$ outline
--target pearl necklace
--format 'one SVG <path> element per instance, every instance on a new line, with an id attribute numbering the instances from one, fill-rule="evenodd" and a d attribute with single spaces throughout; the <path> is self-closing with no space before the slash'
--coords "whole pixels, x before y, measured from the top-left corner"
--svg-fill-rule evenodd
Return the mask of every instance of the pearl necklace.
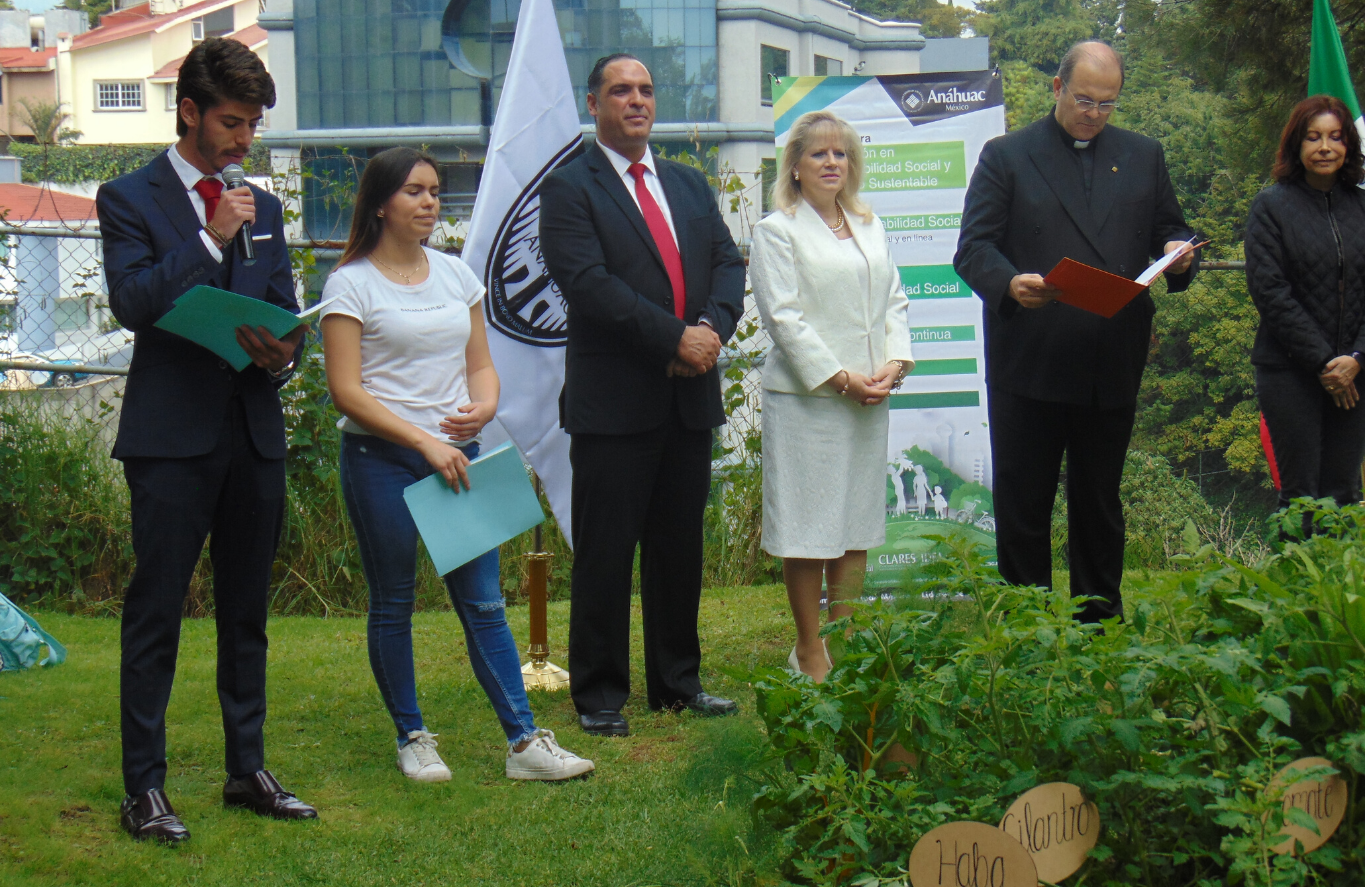
<path id="1" fill-rule="evenodd" d="M 391 266 L 380 259 L 372 252 L 369 257 L 383 267 L 404 280 L 405 284 L 411 286 L 411 277 L 417 274 L 421 269 L 426 259 L 425 252 L 423 252 L 415 268 L 409 273 L 405 273 Z"/>
<path id="2" fill-rule="evenodd" d="M 830 226 L 826 221 L 827 226 L 831 232 L 836 233 L 840 231 L 845 227 L 846 219 L 841 206 L 836 201 L 836 209 L 838 221 L 837 225 Z"/>

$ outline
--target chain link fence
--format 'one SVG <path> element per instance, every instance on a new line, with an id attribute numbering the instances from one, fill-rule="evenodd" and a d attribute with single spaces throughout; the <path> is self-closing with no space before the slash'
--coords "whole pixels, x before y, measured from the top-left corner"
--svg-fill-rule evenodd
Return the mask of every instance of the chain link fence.
<path id="1" fill-rule="evenodd" d="M 131 563 L 125 486 L 117 463 L 109 458 L 132 351 L 132 337 L 111 314 L 102 262 L 102 246 L 96 226 L 27 224 L 0 226 L 0 460 L 8 484 L 0 490 L 0 591 L 21 599 L 54 594 L 89 610 L 117 606 Z M 336 486 L 336 412 L 329 406 L 320 350 L 315 338 L 299 371 L 283 392 L 290 437 L 290 494 L 285 532 L 277 565 L 275 612 L 343 613 L 364 611 L 363 576 Z M 722 391 L 729 421 L 716 437 L 714 494 L 706 518 L 706 583 L 711 586 L 732 586 L 777 580 L 777 565 L 759 548 L 762 515 L 760 376 L 768 343 L 750 299 L 749 312 L 721 358 Z M 301 305 L 312 305 L 340 251 L 336 242 L 296 241 L 290 243 Z M 552 596 L 566 592 L 571 557 L 552 520 L 545 534 L 547 548 L 557 553 L 551 575 Z M 514 540 L 505 547 L 504 587 L 513 598 L 521 582 L 519 555 L 529 550 L 529 540 Z M 206 564 L 192 583 L 187 613 L 206 614 L 212 604 Z M 424 605 L 439 606 L 444 596 L 435 575 L 418 577 Z M 1205 270 L 1235 273 L 1241 264 L 1228 262 Z M 495 426 L 486 437 L 496 443 L 499 431 Z M 446 237 L 451 252 L 459 239 Z"/>
<path id="2" fill-rule="evenodd" d="M 100 235 L 94 227 L 0 226 L 0 392 L 31 392 L 26 398 L 70 418 L 81 418 L 98 423 L 110 445 L 117 426 L 118 407 L 132 354 L 133 334 L 120 326 L 109 306 Z M 730 423 L 718 438 L 716 469 L 722 471 L 755 463 L 759 431 L 758 382 L 764 351 L 753 308 L 744 320 L 743 341 L 727 349 L 720 363 Z M 296 268 L 328 269 L 339 254 L 338 244 L 292 241 Z M 312 305 L 325 279 L 320 273 L 301 276 L 300 304 Z"/>
<path id="3" fill-rule="evenodd" d="M 84 612 L 116 611 L 133 564 L 126 488 L 118 462 L 110 458 L 134 339 L 110 311 L 98 231 L 93 225 L 0 225 L 0 469 L 7 481 L 0 489 L 0 592 L 21 601 L 47 600 Z M 353 614 L 364 611 L 366 594 L 358 555 L 336 484 L 336 414 L 329 404 L 320 345 L 315 335 L 297 374 L 282 391 L 289 437 L 289 493 L 271 606 L 275 613 Z M 761 502 L 759 384 L 765 342 L 752 311 L 722 359 L 722 385 L 730 423 L 718 434 L 715 451 L 716 484 L 707 519 L 707 585 L 731 586 L 775 579 L 777 567 L 760 549 Z M 290 242 L 301 305 L 314 303 L 340 250 L 334 242 Z M 567 594 L 571 556 L 553 518 L 544 532 L 546 548 L 553 553 L 551 597 Z M 532 549 L 529 535 L 503 547 L 503 588 L 515 600 L 525 580 L 523 554 Z M 205 558 L 192 580 L 185 613 L 208 616 L 212 607 L 210 571 Z M 426 562 L 419 569 L 419 606 L 446 607 L 444 590 Z M 499 442 L 502 429 L 494 425 L 484 432 L 489 445 Z"/>

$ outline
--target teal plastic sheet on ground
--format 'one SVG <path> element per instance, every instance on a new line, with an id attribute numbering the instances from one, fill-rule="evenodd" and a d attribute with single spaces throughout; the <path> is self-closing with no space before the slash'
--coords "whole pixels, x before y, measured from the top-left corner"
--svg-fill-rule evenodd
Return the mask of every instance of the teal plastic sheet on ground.
<path id="1" fill-rule="evenodd" d="M 39 666 L 57 665 L 65 661 L 67 652 L 63 645 L 41 628 L 38 622 L 0 593 L 0 670 L 21 670 Z M 44 645 L 49 653 L 46 657 L 40 657 Z"/>

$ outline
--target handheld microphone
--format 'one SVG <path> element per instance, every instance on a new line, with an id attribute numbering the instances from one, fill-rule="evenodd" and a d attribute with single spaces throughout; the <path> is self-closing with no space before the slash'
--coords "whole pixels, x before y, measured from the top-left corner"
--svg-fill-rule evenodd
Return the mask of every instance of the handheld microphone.
<path id="1" fill-rule="evenodd" d="M 244 222 L 237 232 L 236 239 L 237 245 L 243 264 L 249 266 L 254 264 L 256 260 L 250 222 Z M 245 174 L 243 168 L 237 164 L 229 164 L 222 169 L 221 174 L 228 189 L 239 188 L 245 186 Z"/>

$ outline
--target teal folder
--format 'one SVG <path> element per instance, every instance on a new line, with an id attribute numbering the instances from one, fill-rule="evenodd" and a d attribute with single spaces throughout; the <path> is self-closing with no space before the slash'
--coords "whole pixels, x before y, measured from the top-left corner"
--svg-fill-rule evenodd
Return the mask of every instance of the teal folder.
<path id="1" fill-rule="evenodd" d="M 313 310 L 296 315 L 270 303 L 200 284 L 175 300 L 173 308 L 160 318 L 154 325 L 159 328 L 186 338 L 212 351 L 239 371 L 251 364 L 251 359 L 236 341 L 236 329 L 243 325 L 264 327 L 277 338 L 283 337 L 299 326 Z"/>
<path id="2" fill-rule="evenodd" d="M 470 488 L 453 491 L 439 472 L 405 488 L 403 496 L 439 576 L 444 575 L 542 522 L 544 515 L 528 475 L 516 450 L 509 441 L 472 461 L 468 468 Z"/>

